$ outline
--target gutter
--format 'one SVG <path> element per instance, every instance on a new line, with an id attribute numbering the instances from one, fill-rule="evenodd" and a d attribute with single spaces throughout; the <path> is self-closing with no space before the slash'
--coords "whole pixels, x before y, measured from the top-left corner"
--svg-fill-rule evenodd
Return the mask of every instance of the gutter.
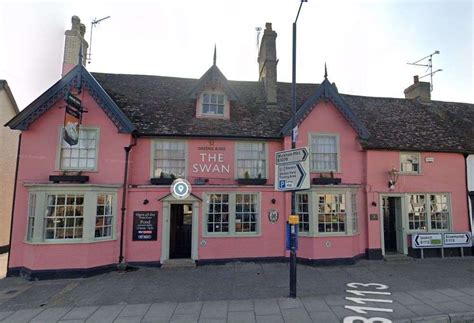
<path id="1" fill-rule="evenodd" d="M 122 270 L 126 269 L 126 265 L 124 261 L 123 249 L 124 245 L 124 229 L 126 209 L 126 202 L 127 194 L 128 186 L 127 188 L 128 178 L 128 172 L 129 154 L 133 147 L 137 145 L 137 139 L 138 137 L 135 131 L 132 135 L 132 143 L 128 146 L 124 147 L 125 153 L 125 159 L 124 176 L 122 196 L 121 217 L 121 225 L 120 246 L 120 250 L 117 267 L 118 269 Z"/>
<path id="2" fill-rule="evenodd" d="M 20 133 L 19 136 L 17 152 L 16 166 L 14 182 L 13 198 L 12 205 L 11 219 L 10 228 L 10 232 L 8 249 L 7 266 L 7 277 L 8 275 L 8 271 L 10 267 L 11 248 L 12 244 L 12 235 L 13 229 L 14 215 L 16 200 L 17 184 L 19 169 L 20 154 L 20 150 L 22 138 L 22 133 Z"/>

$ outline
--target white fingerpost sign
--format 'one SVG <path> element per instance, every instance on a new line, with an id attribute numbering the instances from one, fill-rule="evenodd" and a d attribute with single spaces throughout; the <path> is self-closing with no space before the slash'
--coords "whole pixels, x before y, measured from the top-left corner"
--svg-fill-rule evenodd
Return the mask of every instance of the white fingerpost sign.
<path id="1" fill-rule="evenodd" d="M 276 152 L 275 157 L 275 190 L 280 191 L 289 191 L 309 189 L 310 187 L 309 160 L 309 156 L 308 149 L 305 147 L 300 148 Z"/>
<path id="2" fill-rule="evenodd" d="M 171 194 L 177 199 L 185 199 L 190 195 L 191 191 L 191 185 L 187 180 L 183 179 L 176 179 L 171 185 Z"/>
<path id="3" fill-rule="evenodd" d="M 432 233 L 428 234 L 422 233 L 417 233 L 412 235 L 412 247 L 415 248 L 439 248 L 443 246 L 443 238 L 441 233 Z"/>
<path id="4" fill-rule="evenodd" d="M 444 239 L 443 241 L 443 245 L 445 248 L 454 247 L 471 247 L 472 243 L 472 239 L 471 234 L 470 232 L 464 232 L 462 233 L 444 233 L 443 235 Z"/>

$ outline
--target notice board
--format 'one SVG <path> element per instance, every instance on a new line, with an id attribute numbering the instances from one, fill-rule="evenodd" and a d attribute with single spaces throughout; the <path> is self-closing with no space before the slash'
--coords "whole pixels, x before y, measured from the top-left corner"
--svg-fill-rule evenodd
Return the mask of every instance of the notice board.
<path id="1" fill-rule="evenodd" d="M 157 225 L 158 211 L 135 211 L 133 221 L 133 241 L 157 241 Z"/>

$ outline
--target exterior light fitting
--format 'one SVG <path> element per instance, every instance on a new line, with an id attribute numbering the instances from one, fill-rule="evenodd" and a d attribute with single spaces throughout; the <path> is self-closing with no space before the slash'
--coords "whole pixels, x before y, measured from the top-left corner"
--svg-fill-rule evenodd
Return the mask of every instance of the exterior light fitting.
<path id="1" fill-rule="evenodd" d="M 392 168 L 388 173 L 389 175 L 389 179 L 388 186 L 391 191 L 393 191 L 395 188 L 395 184 L 397 183 L 399 176 L 399 171 L 393 167 Z"/>

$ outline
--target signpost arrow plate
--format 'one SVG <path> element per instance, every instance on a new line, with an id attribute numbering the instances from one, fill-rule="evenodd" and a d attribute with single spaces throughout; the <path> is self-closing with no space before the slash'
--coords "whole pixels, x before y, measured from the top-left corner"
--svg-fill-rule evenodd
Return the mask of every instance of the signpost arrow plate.
<path id="1" fill-rule="evenodd" d="M 307 148 L 301 148 L 276 152 L 275 161 L 276 166 L 275 169 L 275 190 L 280 191 L 288 191 L 308 189 L 310 188 L 309 163 L 309 154 Z"/>
<path id="2" fill-rule="evenodd" d="M 461 233 L 446 233 L 442 236 L 444 236 L 444 246 L 447 247 L 469 247 L 472 245 L 471 234 L 470 232 L 465 232 Z"/>
<path id="3" fill-rule="evenodd" d="M 417 233 L 412 235 L 412 247 L 415 248 L 437 248 L 442 247 L 443 243 L 442 234 L 440 233 L 425 234 L 421 233 Z"/>

